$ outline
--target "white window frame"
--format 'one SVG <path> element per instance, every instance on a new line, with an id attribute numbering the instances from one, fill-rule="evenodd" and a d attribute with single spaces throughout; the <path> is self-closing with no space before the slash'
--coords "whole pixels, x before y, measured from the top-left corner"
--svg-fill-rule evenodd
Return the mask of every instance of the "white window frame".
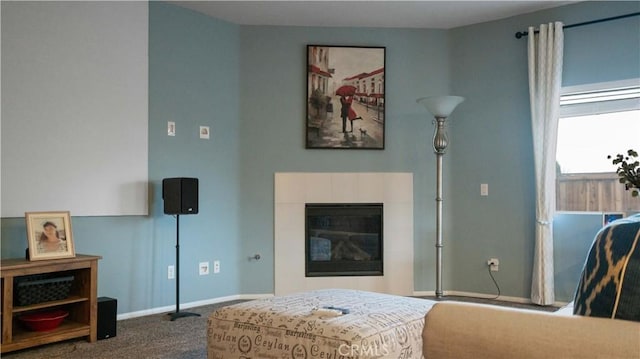
<path id="1" fill-rule="evenodd" d="M 595 115 L 617 112 L 640 110 L 640 78 L 589 84 L 573 86 L 568 86 L 561 88 L 561 97 L 559 113 L 559 118 Z M 597 178 L 618 177 L 613 170 L 609 173 L 589 173 L 567 174 L 568 177 L 581 177 L 597 179 Z M 601 212 L 583 211 L 562 211 L 558 210 L 558 212 L 567 213 L 599 213 Z"/>
<path id="2" fill-rule="evenodd" d="M 563 87 L 561 90 L 561 96 L 559 118 L 567 117 L 602 114 L 605 113 L 638 110 L 640 109 L 640 84 L 640 77 L 632 79 L 598 83 Z M 593 101 L 569 104 L 563 104 L 568 96 L 575 95 L 598 92 L 605 92 L 609 90 L 619 90 L 621 98 L 608 100 L 600 99 L 596 102 Z M 621 94 L 625 90 L 625 94 Z"/>

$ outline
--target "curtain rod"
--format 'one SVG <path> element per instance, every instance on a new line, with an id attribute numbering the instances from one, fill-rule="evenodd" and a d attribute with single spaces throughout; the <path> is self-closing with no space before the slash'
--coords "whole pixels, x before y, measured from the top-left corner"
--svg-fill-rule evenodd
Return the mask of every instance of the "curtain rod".
<path id="1" fill-rule="evenodd" d="M 640 12 L 633 13 L 612 17 L 595 20 L 574 24 L 562 26 L 564 30 L 565 29 L 582 26 L 609 21 L 635 16 L 639 16 Z M 516 32 L 515 37 L 518 39 L 528 35 L 527 31 Z M 537 29 L 534 33 L 538 33 Z"/>

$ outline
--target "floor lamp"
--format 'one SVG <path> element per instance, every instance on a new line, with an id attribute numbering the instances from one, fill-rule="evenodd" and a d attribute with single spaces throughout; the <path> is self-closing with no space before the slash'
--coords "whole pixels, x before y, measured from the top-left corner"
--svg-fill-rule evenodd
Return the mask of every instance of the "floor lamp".
<path id="1" fill-rule="evenodd" d="M 442 242 L 443 238 L 442 233 L 442 206 L 443 202 L 442 193 L 442 158 L 446 150 L 448 144 L 448 140 L 445 127 L 445 120 L 460 103 L 464 101 L 464 97 L 454 96 L 437 96 L 420 98 L 416 101 L 423 105 L 435 118 L 435 129 L 433 139 L 433 147 L 436 158 L 437 181 L 436 204 L 436 287 L 435 294 L 437 298 L 443 297 L 442 282 L 442 250 L 443 246 Z"/>

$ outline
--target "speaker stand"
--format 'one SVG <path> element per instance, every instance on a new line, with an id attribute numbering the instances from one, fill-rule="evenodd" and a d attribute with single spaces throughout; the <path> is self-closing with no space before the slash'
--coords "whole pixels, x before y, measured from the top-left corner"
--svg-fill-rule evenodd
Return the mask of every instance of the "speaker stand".
<path id="1" fill-rule="evenodd" d="M 176 218 L 176 266 L 175 270 L 176 286 L 176 311 L 169 314 L 171 318 L 171 322 L 179 318 L 193 316 L 201 316 L 197 313 L 185 312 L 181 312 L 179 307 L 180 303 L 179 296 L 179 278 L 180 280 L 179 269 L 179 217 L 180 217 L 177 213 Z"/>

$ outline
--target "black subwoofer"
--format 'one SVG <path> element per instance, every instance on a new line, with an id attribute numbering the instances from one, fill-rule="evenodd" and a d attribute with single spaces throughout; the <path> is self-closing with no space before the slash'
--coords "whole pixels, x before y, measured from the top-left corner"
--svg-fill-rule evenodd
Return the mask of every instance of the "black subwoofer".
<path id="1" fill-rule="evenodd" d="M 116 336 L 117 299 L 106 297 L 100 297 L 96 299 L 98 303 L 97 316 L 98 314 L 97 323 L 97 339 L 99 340 L 111 338 Z"/>
<path id="2" fill-rule="evenodd" d="M 198 214 L 198 178 L 182 178 L 167 178 L 163 179 L 162 196 L 164 200 L 164 214 Z"/>

